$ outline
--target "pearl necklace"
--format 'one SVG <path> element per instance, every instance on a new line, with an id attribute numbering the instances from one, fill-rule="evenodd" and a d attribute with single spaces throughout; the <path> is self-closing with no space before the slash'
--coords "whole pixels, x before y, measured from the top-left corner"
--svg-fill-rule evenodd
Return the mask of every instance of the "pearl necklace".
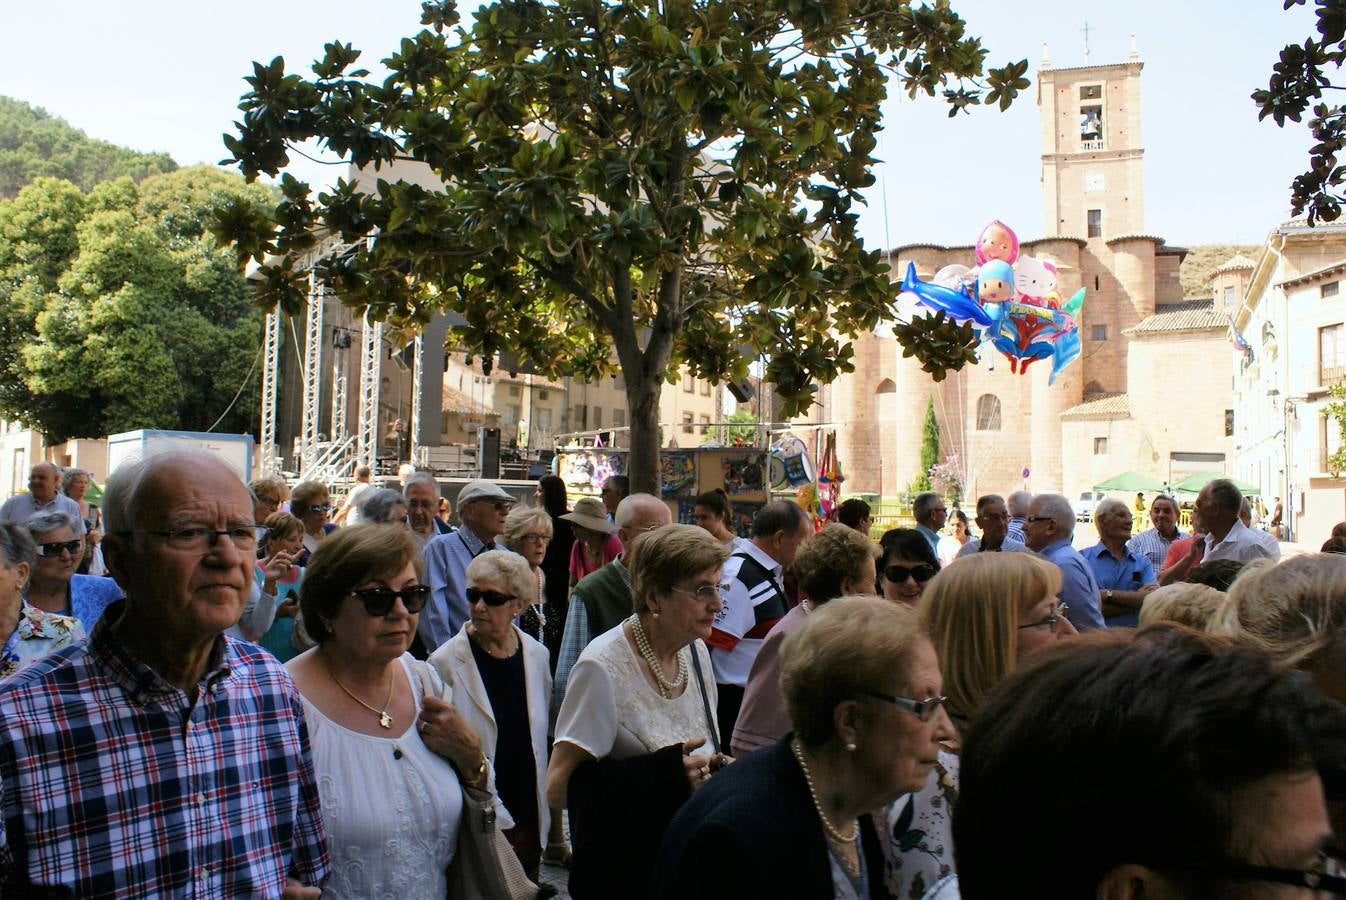
<path id="1" fill-rule="evenodd" d="M 661 695 L 666 699 L 671 699 L 676 691 L 683 686 L 687 677 L 687 664 L 680 650 L 677 655 L 678 670 L 676 675 L 671 681 L 664 677 L 662 668 L 652 648 L 638 615 L 633 615 L 630 619 L 633 635 L 638 649 L 658 684 Z"/>
<path id="2" fill-rule="evenodd" d="M 792 742 L 792 749 L 804 775 L 809 792 L 824 829 L 829 837 L 836 842 L 842 844 L 852 844 L 858 839 L 858 823 L 853 822 L 850 836 L 843 835 L 830 821 L 824 810 L 817 793 L 812 776 L 806 763 L 800 743 L 797 739 Z"/>
<path id="3" fill-rule="evenodd" d="M 541 568 L 535 570 L 538 589 L 538 602 L 530 605 L 538 620 L 538 636 L 540 641 L 547 620 L 544 610 L 544 578 Z"/>

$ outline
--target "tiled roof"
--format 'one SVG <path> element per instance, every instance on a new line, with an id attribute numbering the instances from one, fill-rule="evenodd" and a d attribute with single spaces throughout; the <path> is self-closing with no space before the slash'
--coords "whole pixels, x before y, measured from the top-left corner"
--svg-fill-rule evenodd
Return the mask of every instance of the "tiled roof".
<path id="1" fill-rule="evenodd" d="M 1084 419 L 1101 418 L 1110 419 L 1131 417 L 1128 396 L 1124 393 L 1117 393 L 1103 396 L 1084 402 L 1065 411 L 1062 415 L 1062 419 Z"/>
<path id="2" fill-rule="evenodd" d="M 473 399 L 465 393 L 450 387 L 446 383 L 442 390 L 442 412 L 462 415 L 491 416 L 498 415 L 496 410 Z"/>
<path id="3" fill-rule="evenodd" d="M 1318 278 L 1339 272 L 1346 268 L 1346 260 L 1340 260 L 1333 263 L 1280 282 L 1279 286 L 1283 288 L 1296 286 L 1310 282 Z"/>
<path id="4" fill-rule="evenodd" d="M 1212 300 L 1200 299 L 1198 300 L 1186 300 L 1178 303 L 1158 305 L 1155 314 L 1147 317 L 1131 328 L 1124 330 L 1124 334 L 1128 335 L 1228 328 L 1229 322 L 1225 314 L 1216 310 Z"/>
<path id="5" fill-rule="evenodd" d="M 1241 254 L 1237 254 L 1220 266 L 1212 270 L 1210 274 L 1212 276 L 1228 271 L 1245 270 L 1251 270 L 1256 268 L 1256 262 Z"/>

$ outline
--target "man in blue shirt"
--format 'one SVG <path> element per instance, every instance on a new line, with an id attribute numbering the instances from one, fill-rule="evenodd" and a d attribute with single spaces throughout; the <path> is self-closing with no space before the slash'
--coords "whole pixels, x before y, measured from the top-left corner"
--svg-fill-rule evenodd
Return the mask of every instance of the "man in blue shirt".
<path id="1" fill-rule="evenodd" d="M 491 481 L 477 480 L 464 485 L 456 499 L 462 526 L 456 532 L 434 536 L 423 549 L 426 569 L 426 580 L 432 591 L 430 599 L 420 615 L 417 631 L 427 652 L 432 653 L 456 634 L 470 616 L 466 595 L 466 568 L 473 558 L 494 548 L 494 539 L 504 532 L 505 517 L 515 502 L 514 498 Z"/>
<path id="2" fill-rule="evenodd" d="M 943 500 L 937 493 L 926 492 L 917 495 L 913 502 L 913 515 L 917 523 L 916 529 L 929 543 L 933 552 L 938 553 L 939 532 L 945 525 L 947 513 Z"/>
<path id="3" fill-rule="evenodd" d="M 1127 543 L 1131 534 L 1133 519 L 1131 511 L 1120 501 L 1109 498 L 1100 502 L 1094 510 L 1094 521 L 1100 536 L 1100 542 L 1082 552 L 1082 556 L 1089 562 L 1100 590 L 1100 601 L 1107 627 L 1135 627 L 1138 623 L 1139 611 L 1146 596 L 1158 586 L 1153 565 L 1145 555 L 1129 549 Z"/>
<path id="4" fill-rule="evenodd" d="M 1057 597 L 1068 606 L 1066 617 L 1081 632 L 1105 627 L 1100 606 L 1100 592 L 1091 567 L 1071 545 L 1075 520 L 1074 512 L 1068 500 L 1060 494 L 1044 494 L 1033 497 L 1025 522 L 1026 546 L 1057 566 L 1062 576 L 1062 585 Z"/>

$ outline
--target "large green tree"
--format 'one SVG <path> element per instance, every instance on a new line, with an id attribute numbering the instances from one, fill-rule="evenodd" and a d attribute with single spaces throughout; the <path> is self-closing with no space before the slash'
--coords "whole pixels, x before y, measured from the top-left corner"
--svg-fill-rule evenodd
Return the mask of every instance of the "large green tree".
<path id="1" fill-rule="evenodd" d="M 348 44 L 330 43 L 308 79 L 287 72 L 284 59 L 254 65 L 236 134 L 224 137 L 233 159 L 248 178 L 281 172 L 295 143 L 315 139 L 363 168 L 407 159 L 427 164 L 445 184 L 441 191 L 394 179 L 365 194 L 344 181 L 312 203 L 307 185 L 284 177 L 284 199 L 270 218 L 239 203 L 218 218 L 218 233 L 263 266 L 262 304 L 298 308 L 305 290 L 299 260 L 323 234 L 338 237 L 344 250 L 318 264 L 344 301 L 405 327 L 443 309 L 467 318 L 454 339 L 486 355 L 517 350 L 546 373 L 596 377 L 620 365 L 627 386 L 633 489 L 656 490 L 659 390 L 681 364 L 705 379 L 742 378 L 758 353 L 788 416 L 812 404 L 815 385 L 853 368 L 848 338 L 890 315 L 895 294 L 882 253 L 865 249 L 855 230 L 860 191 L 871 184 L 880 109 L 892 77 L 911 95 L 943 93 L 952 114 L 984 101 L 1004 107 L 1027 85 L 1025 61 L 987 70 L 986 52 L 944 0 L 920 7 L 896 0 L 510 0 L 482 5 L 469 28 L 458 27 L 455 5 L 423 2 L 423 28 L 384 63 L 391 74 L 376 84 L 355 66 L 359 53 Z M 972 333 L 940 321 L 902 332 L 933 372 L 972 359 Z"/>
<path id="2" fill-rule="evenodd" d="M 265 206 L 271 193 L 263 187 L 246 185 L 240 177 L 206 166 L 149 178 L 138 186 L 127 178 L 101 184 L 86 194 L 66 180 L 38 179 L 12 200 L 0 202 L 0 413 L 32 424 L 51 441 L 96 436 L 139 428 L 252 431 L 257 407 L 261 314 L 250 301 L 232 255 L 219 249 L 204 227 L 214 208 L 230 198 Z"/>
<path id="3" fill-rule="evenodd" d="M 1313 143 L 1309 151 L 1309 167 L 1294 178 L 1291 185 L 1291 204 L 1294 215 L 1306 212 L 1310 226 L 1318 220 L 1333 222 L 1341 215 L 1346 179 L 1346 168 L 1337 159 L 1346 147 L 1346 108 L 1338 103 L 1324 101 L 1324 93 L 1342 90 L 1343 85 L 1332 82 L 1346 60 L 1346 0 L 1315 0 L 1317 33 L 1309 35 L 1302 44 L 1289 44 L 1281 50 L 1266 88 L 1254 91 L 1252 98 L 1259 110 L 1259 119 L 1272 118 L 1280 128 L 1288 121 L 1300 123 L 1309 112 L 1308 127 Z M 1305 4 L 1305 0 L 1284 0 L 1284 9 Z"/>
<path id="4" fill-rule="evenodd" d="M 173 172 L 178 165 L 165 153 L 142 153 L 88 137 L 84 132 L 41 109 L 7 97 L 0 97 L 0 198 L 13 198 L 25 186 L 40 177 L 54 177 L 69 180 L 86 191 L 99 183 L 125 176 L 139 180 L 154 174 Z"/>

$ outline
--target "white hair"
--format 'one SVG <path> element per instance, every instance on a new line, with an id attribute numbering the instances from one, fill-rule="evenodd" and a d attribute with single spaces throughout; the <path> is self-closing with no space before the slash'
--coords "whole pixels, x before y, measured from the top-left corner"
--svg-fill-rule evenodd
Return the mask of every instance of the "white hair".
<path id="1" fill-rule="evenodd" d="M 1030 509 L 1036 508 L 1038 515 L 1053 520 L 1064 534 L 1073 535 L 1075 524 L 1075 513 L 1069 502 L 1064 496 L 1057 494 L 1040 494 L 1033 497 Z"/>

